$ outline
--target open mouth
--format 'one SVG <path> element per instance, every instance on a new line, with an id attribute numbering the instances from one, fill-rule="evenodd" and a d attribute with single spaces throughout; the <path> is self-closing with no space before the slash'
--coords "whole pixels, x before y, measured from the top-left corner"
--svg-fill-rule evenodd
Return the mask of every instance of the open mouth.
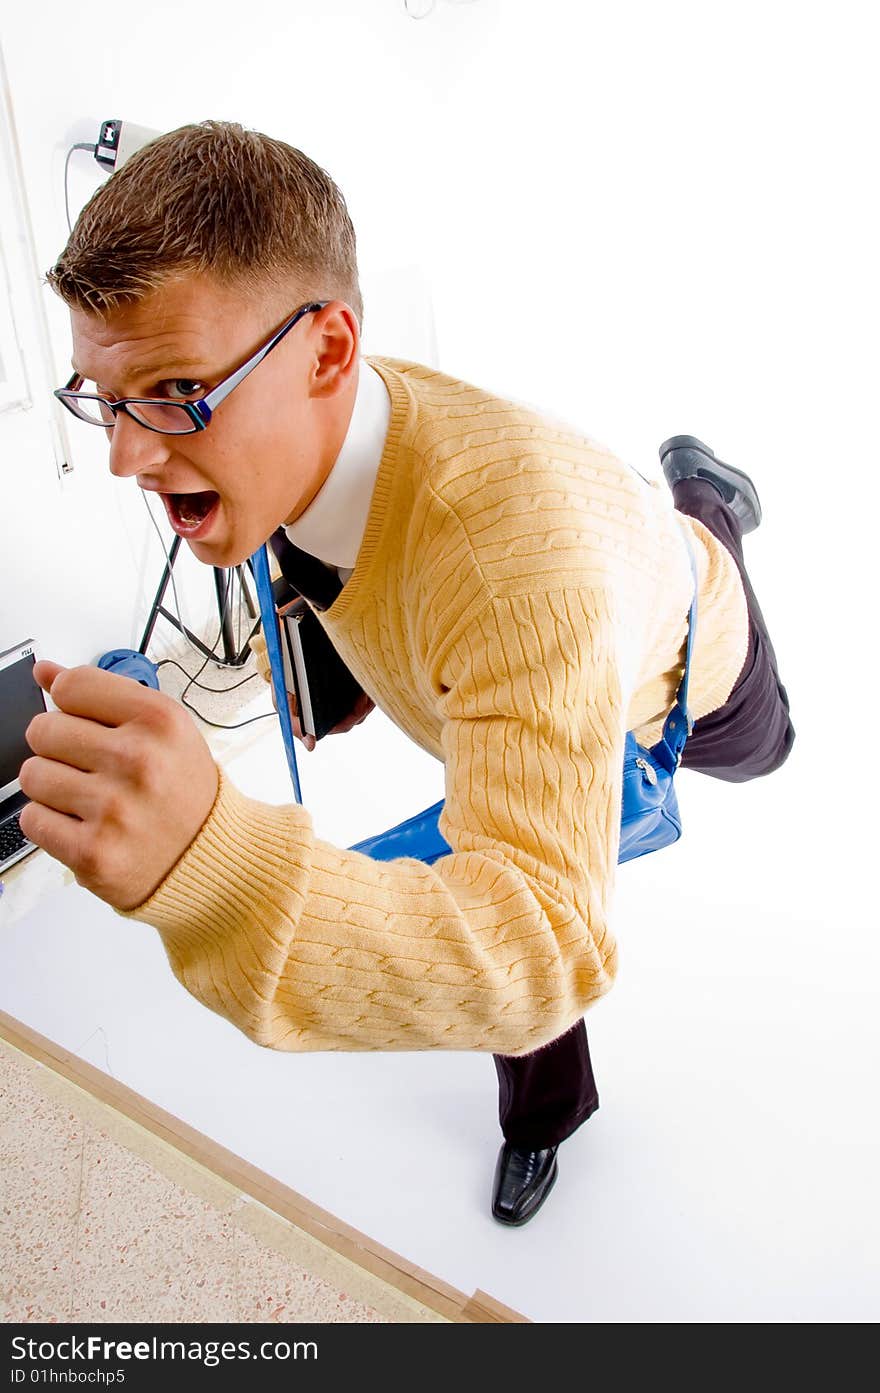
<path id="1" fill-rule="evenodd" d="M 219 494 L 211 489 L 189 493 L 163 493 L 162 497 L 171 526 L 178 535 L 189 538 L 197 537 L 207 531 L 219 503 Z"/>

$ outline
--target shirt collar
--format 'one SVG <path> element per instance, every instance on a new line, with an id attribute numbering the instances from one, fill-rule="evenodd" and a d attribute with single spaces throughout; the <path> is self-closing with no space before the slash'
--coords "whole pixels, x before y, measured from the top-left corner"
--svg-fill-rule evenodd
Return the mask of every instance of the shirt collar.
<path id="1" fill-rule="evenodd" d="M 330 565 L 346 569 L 353 568 L 362 542 L 391 415 L 390 397 L 382 377 L 361 357 L 355 403 L 345 440 L 330 473 L 318 493 L 302 514 L 284 529 L 289 540 L 296 546 Z"/>

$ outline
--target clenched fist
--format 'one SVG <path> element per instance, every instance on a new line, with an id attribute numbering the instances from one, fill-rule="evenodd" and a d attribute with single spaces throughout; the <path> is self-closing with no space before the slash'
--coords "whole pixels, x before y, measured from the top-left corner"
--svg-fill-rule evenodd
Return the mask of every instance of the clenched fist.
<path id="1" fill-rule="evenodd" d="M 22 811 L 19 822 L 25 835 L 71 869 L 78 883 L 118 910 L 133 910 L 150 896 L 192 842 L 211 811 L 218 789 L 218 771 L 212 755 L 188 711 L 168 696 L 126 677 L 89 666 L 67 669 L 47 660 L 34 666 L 34 679 L 50 696 L 58 711 L 38 714 L 27 727 L 26 740 L 33 753 L 20 770 L 21 787 L 31 801 Z"/>

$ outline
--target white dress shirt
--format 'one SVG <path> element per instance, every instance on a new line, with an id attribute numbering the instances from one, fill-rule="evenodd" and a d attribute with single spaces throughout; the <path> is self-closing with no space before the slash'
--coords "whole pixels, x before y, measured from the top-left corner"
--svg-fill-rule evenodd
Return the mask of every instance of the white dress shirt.
<path id="1" fill-rule="evenodd" d="M 284 529 L 289 541 L 337 570 L 343 586 L 351 576 L 363 538 L 391 415 L 390 397 L 382 377 L 361 357 L 355 402 L 346 437 L 331 471 L 318 493 L 302 514 Z"/>

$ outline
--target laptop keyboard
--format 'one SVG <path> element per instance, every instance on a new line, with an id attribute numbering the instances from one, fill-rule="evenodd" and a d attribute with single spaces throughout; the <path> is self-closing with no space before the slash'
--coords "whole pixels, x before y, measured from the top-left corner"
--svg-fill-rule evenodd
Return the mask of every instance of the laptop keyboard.
<path id="1" fill-rule="evenodd" d="M 2 862 L 29 843 L 19 826 L 18 816 L 17 814 L 0 825 L 0 862 Z"/>

